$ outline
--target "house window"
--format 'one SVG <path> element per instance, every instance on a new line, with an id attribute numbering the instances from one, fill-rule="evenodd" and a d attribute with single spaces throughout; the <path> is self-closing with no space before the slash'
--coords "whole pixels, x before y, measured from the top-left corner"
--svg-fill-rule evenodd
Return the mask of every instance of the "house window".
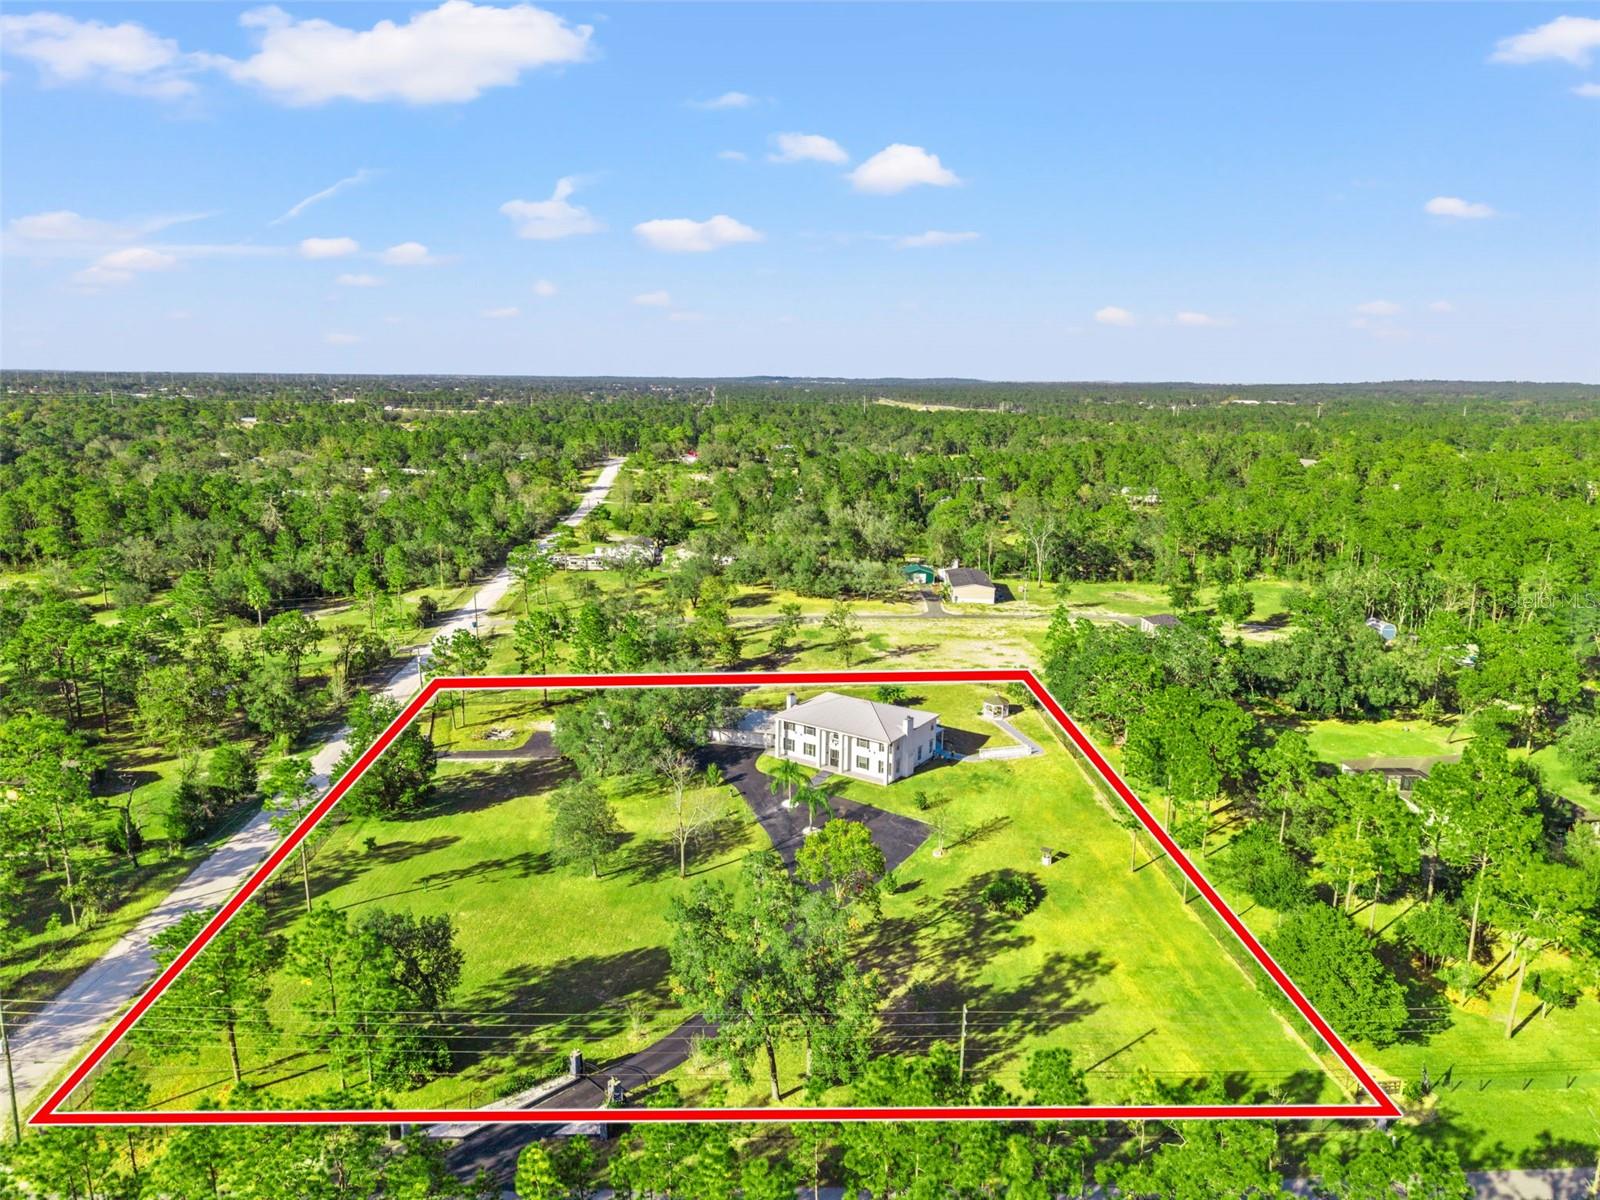
<path id="1" fill-rule="evenodd" d="M 865 754 L 857 753 L 855 760 L 855 768 L 860 771 L 864 771 L 869 769 L 869 760 Z"/>

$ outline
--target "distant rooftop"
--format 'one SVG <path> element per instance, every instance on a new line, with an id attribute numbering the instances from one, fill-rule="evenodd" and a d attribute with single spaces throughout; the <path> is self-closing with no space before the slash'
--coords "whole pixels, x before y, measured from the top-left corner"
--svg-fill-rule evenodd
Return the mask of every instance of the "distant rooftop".
<path id="1" fill-rule="evenodd" d="M 1425 774 L 1435 765 L 1442 762 L 1458 762 L 1462 756 L 1458 753 L 1451 754 L 1412 756 L 1377 756 L 1342 760 L 1340 764 L 1345 771 L 1355 773 L 1374 772 L 1397 773 L 1401 772 Z"/>
<path id="2" fill-rule="evenodd" d="M 993 582 L 989 576 L 981 570 L 974 568 L 951 567 L 944 572 L 946 582 L 952 587 L 970 585 L 993 586 Z"/>

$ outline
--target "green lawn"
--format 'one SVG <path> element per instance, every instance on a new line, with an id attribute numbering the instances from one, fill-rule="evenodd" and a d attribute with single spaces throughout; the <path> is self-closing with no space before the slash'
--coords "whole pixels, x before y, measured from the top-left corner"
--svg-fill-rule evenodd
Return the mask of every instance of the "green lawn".
<path id="1" fill-rule="evenodd" d="M 1552 745 L 1541 748 L 1532 754 L 1531 758 L 1538 769 L 1546 788 L 1585 808 L 1591 813 L 1600 813 L 1600 791 L 1578 780 L 1569 764 L 1560 755 L 1556 747 Z"/>
<path id="2" fill-rule="evenodd" d="M 466 964 L 454 1008 L 473 1017 L 457 1026 L 458 1071 L 394 1099 L 411 1106 L 479 1106 L 495 1098 L 516 1071 L 547 1066 L 577 1044 L 598 1061 L 644 1046 L 686 1017 L 666 993 L 667 898 L 682 891 L 665 807 L 655 789 L 616 789 L 613 800 L 630 838 L 603 879 L 557 866 L 550 860 L 548 787 L 557 775 L 549 764 L 480 765 L 446 764 L 440 770 L 441 804 L 411 821 L 352 820 L 339 827 L 317 853 L 312 874 L 315 896 L 355 916 L 369 906 L 454 916 Z M 292 1005 L 307 985 L 283 973 L 271 1002 L 278 1033 L 243 1039 L 247 1079 L 281 1102 L 302 1098 L 335 1085 L 322 1053 L 308 1047 Z M 194 1063 L 150 1063 L 158 1102 L 174 1108 L 226 1093 L 230 1084 L 221 1039 Z M 730 788 L 722 789 L 730 818 L 716 829 L 691 862 L 692 878 L 733 875 L 738 859 L 765 840 Z M 300 916 L 298 880 L 291 871 L 272 902 L 277 930 L 291 933 Z"/>
<path id="3" fill-rule="evenodd" d="M 947 827 L 947 854 L 936 858 L 930 841 L 900 868 L 868 955 L 891 982 L 891 1028 L 958 1030 L 960 1005 L 969 1005 L 969 1050 L 984 1075 L 1014 1088 L 1025 1057 L 1038 1047 L 1067 1046 L 1088 1067 L 1094 1101 L 1126 1100 L 1133 1072 L 1143 1067 L 1170 1081 L 1226 1075 L 1235 1094 L 1333 1100 L 1340 1094 L 1308 1047 L 1293 1034 L 1156 869 L 1130 870 L 1130 840 L 1095 798 L 1085 778 L 1035 713 L 1018 716 L 1017 725 L 1047 748 L 1038 758 L 940 766 L 886 787 L 851 781 L 832 789 L 842 796 L 927 820 L 914 797 L 923 791 Z M 1008 870 L 1032 874 L 1046 891 L 1037 910 L 1016 922 L 991 916 L 975 897 L 984 883 Z M 947 726 L 987 733 L 997 745 L 1004 737 L 975 715 L 983 688 L 928 688 L 918 704 L 940 711 Z M 1041 849 L 1048 846 L 1057 854 L 1052 867 L 1040 866 Z"/>
<path id="4" fill-rule="evenodd" d="M 1380 756 L 1428 756 L 1460 753 L 1469 739 L 1465 733 L 1450 725 L 1438 725 L 1416 718 L 1360 721 L 1326 720 L 1309 722 L 1303 730 L 1313 753 L 1322 760 L 1335 763 L 1346 759 Z"/>

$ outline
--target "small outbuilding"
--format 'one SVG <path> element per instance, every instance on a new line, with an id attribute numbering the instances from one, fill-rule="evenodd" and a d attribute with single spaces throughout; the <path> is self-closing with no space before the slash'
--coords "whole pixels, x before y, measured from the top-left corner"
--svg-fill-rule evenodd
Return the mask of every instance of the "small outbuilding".
<path id="1" fill-rule="evenodd" d="M 1175 628 L 1180 625 L 1179 618 L 1172 614 L 1163 613 L 1141 616 L 1138 620 L 1138 627 L 1141 632 L 1153 635 L 1163 630 Z"/>
<path id="2" fill-rule="evenodd" d="M 951 603 L 975 603 L 993 605 L 998 602 L 998 589 L 990 577 L 983 571 L 973 568 L 964 568 L 957 565 L 939 571 L 940 578 L 947 587 Z"/>
<path id="3" fill-rule="evenodd" d="M 984 700 L 981 709 L 982 716 L 987 719 L 1004 719 L 1009 717 L 1012 705 L 1003 695 L 994 694 Z"/>
<path id="4" fill-rule="evenodd" d="M 1377 617 L 1369 617 L 1365 622 L 1366 626 L 1378 634 L 1386 644 L 1391 642 L 1396 638 L 1398 631 L 1396 624 Z"/>
<path id="5" fill-rule="evenodd" d="M 908 583 L 916 585 L 932 585 L 936 580 L 936 573 L 933 568 L 921 563 L 906 563 L 901 568 L 901 574 Z"/>

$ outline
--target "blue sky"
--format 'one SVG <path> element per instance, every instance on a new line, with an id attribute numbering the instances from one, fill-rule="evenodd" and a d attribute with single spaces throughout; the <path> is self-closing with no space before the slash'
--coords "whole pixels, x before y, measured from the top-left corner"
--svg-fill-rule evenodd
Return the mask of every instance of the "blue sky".
<path id="1" fill-rule="evenodd" d="M 293 4 L 275 8 L 218 4 L 8 6 L 0 22 L 3 160 L 0 356 L 14 368 L 615 374 L 961 375 L 1000 379 L 1286 381 L 1433 378 L 1600 379 L 1600 19 L 1547 5 L 683 5 Z"/>

